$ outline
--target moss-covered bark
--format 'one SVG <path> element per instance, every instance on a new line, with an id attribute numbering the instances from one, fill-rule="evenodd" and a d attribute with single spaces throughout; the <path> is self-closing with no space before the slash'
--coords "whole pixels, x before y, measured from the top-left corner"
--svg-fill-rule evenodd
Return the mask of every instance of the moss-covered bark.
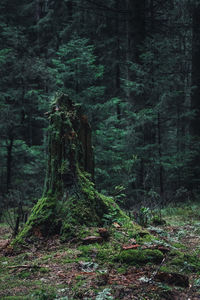
<path id="1" fill-rule="evenodd" d="M 105 215 L 123 220 L 130 222 L 127 216 L 121 211 L 112 198 L 106 197 L 98 193 L 95 188 L 92 179 L 94 172 L 94 164 L 91 137 L 91 129 L 86 116 L 81 112 L 81 108 L 73 103 L 66 95 L 57 96 L 52 104 L 50 113 L 48 115 L 50 121 L 48 150 L 49 154 L 46 180 L 43 198 L 39 200 L 33 209 L 28 221 L 22 231 L 13 242 L 13 245 L 24 243 L 27 241 L 49 236 L 55 234 L 59 234 L 64 241 L 76 236 L 83 231 L 83 226 L 102 226 Z"/>
<path id="2" fill-rule="evenodd" d="M 94 174 L 94 167 L 93 154 L 91 142 L 91 129 L 85 115 L 81 111 L 80 106 L 74 105 L 67 95 L 62 95 L 57 97 L 53 103 L 49 116 L 50 121 L 49 138 L 49 152 L 48 167 L 46 181 L 45 194 L 50 193 L 57 194 L 60 198 L 67 197 L 69 190 L 75 187 L 78 180 L 77 167 L 91 174 Z"/>

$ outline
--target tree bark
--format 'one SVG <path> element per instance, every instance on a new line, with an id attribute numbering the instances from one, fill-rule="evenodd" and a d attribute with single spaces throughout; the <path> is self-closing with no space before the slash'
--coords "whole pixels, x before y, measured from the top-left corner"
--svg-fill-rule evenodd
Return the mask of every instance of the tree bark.
<path id="1" fill-rule="evenodd" d="M 49 155 L 47 175 L 46 182 L 45 195 L 50 191 L 53 193 L 63 193 L 67 187 L 73 186 L 77 180 L 77 163 L 81 169 L 93 175 L 94 175 L 94 163 L 91 139 L 91 129 L 86 116 L 81 111 L 80 107 L 74 105 L 70 99 L 65 94 L 56 99 L 55 103 L 52 105 L 52 109 L 49 115 L 51 130 L 49 136 Z"/>

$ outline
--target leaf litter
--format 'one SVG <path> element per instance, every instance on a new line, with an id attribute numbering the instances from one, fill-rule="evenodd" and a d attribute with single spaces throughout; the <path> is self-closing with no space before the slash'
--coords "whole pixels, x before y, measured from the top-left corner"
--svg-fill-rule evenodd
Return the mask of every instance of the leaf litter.
<path id="1" fill-rule="evenodd" d="M 53 290 L 56 294 L 54 298 L 50 297 L 46 299 L 66 299 L 70 300 L 77 299 L 121 299 L 125 300 L 132 299 L 159 299 L 178 300 L 185 299 L 190 300 L 200 299 L 200 277 L 197 271 L 189 274 L 189 287 L 180 287 L 173 284 L 177 278 L 176 274 L 170 273 L 167 276 L 160 271 L 162 263 L 158 266 L 150 265 L 142 266 L 126 266 L 126 269 L 120 271 L 120 265 L 114 265 L 110 266 L 109 263 L 100 263 L 95 261 L 96 255 L 92 257 L 92 261 L 83 261 L 81 257 L 81 252 L 73 245 L 68 246 L 60 244 L 58 237 L 53 238 L 40 247 L 33 247 L 33 251 L 10 257 L 5 257 L 4 252 L 4 246 L 8 241 L 5 239 L 0 240 L 1 255 L 0 260 L 0 265 L 3 270 L 0 274 L 0 298 L 11 296 L 21 296 L 21 299 L 27 299 L 35 289 L 41 288 L 41 284 L 48 291 Z M 150 230 L 164 240 L 162 245 L 158 242 L 148 243 L 142 247 L 158 249 L 163 249 L 163 253 L 167 256 L 171 241 L 177 241 L 182 243 L 186 248 L 181 251 L 199 254 L 200 237 L 196 233 L 200 230 L 200 226 L 188 224 L 173 226 L 168 224 L 159 228 L 151 228 Z M 121 251 L 126 251 L 126 249 L 137 248 L 139 246 L 134 239 L 129 244 L 121 245 Z M 9 279 L 11 284 L 7 287 L 4 282 Z M 20 255 L 22 255 L 20 264 Z M 172 276 L 176 276 L 174 280 Z"/>

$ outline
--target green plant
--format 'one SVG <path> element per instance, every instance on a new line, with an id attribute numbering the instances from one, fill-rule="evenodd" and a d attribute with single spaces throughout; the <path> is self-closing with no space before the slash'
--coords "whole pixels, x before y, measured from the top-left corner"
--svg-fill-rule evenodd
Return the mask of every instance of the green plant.
<path id="1" fill-rule="evenodd" d="M 109 213 L 104 214 L 102 220 L 105 225 L 109 225 L 113 223 L 113 222 L 117 222 L 118 220 L 119 211 L 117 207 L 112 207 L 109 212 Z"/>
<path id="2" fill-rule="evenodd" d="M 39 290 L 37 290 L 31 294 L 31 299 L 38 300 L 52 300 L 56 298 L 56 294 L 53 292 L 49 292 L 43 289 Z"/>
<path id="3" fill-rule="evenodd" d="M 194 285 L 196 287 L 200 288 L 200 278 L 199 278 L 195 279 L 193 286 Z"/>
<path id="4" fill-rule="evenodd" d="M 116 186 L 115 186 L 113 194 L 113 196 L 116 202 L 120 205 L 124 205 L 126 197 L 125 190 L 127 189 L 122 185 L 118 185 Z"/>
<path id="5" fill-rule="evenodd" d="M 150 220 L 151 224 L 155 225 L 155 226 L 159 225 L 163 225 L 166 224 L 166 221 L 163 219 L 161 214 L 155 214 L 157 215 L 153 215 L 153 216 Z"/>
<path id="6" fill-rule="evenodd" d="M 113 296 L 111 294 L 111 290 L 107 288 L 105 289 L 101 292 L 99 292 L 95 299 L 96 300 L 114 300 Z"/>
<path id="7" fill-rule="evenodd" d="M 29 271 L 27 271 L 23 270 L 18 276 L 20 277 L 18 278 L 24 279 L 29 278 L 31 276 L 31 272 Z"/>
<path id="8" fill-rule="evenodd" d="M 147 226 L 149 219 L 150 211 L 149 207 L 146 207 L 142 206 L 139 211 L 137 218 L 138 218 L 137 220 L 140 225 L 143 226 Z"/>

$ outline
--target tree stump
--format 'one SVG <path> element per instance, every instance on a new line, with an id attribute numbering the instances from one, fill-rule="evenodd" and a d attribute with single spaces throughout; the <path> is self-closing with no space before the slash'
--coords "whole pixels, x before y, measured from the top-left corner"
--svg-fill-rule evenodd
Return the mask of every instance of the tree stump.
<path id="1" fill-rule="evenodd" d="M 114 215 L 127 220 L 128 217 L 122 212 L 112 198 L 106 197 L 97 192 L 92 181 L 94 174 L 94 162 L 91 138 L 91 128 L 86 117 L 82 112 L 80 106 L 73 103 L 67 95 L 63 94 L 54 98 L 49 114 L 47 114 L 50 121 L 49 132 L 48 157 L 48 162 L 46 180 L 44 191 L 44 195 L 37 203 L 34 207 L 30 216 L 22 231 L 13 242 L 13 245 L 17 245 L 47 237 L 58 233 L 63 240 L 68 240 L 78 236 L 81 232 L 81 238 L 83 238 L 83 228 L 96 226 L 101 227 L 104 225 L 102 221 L 104 214 L 111 215 L 114 210 Z"/>

